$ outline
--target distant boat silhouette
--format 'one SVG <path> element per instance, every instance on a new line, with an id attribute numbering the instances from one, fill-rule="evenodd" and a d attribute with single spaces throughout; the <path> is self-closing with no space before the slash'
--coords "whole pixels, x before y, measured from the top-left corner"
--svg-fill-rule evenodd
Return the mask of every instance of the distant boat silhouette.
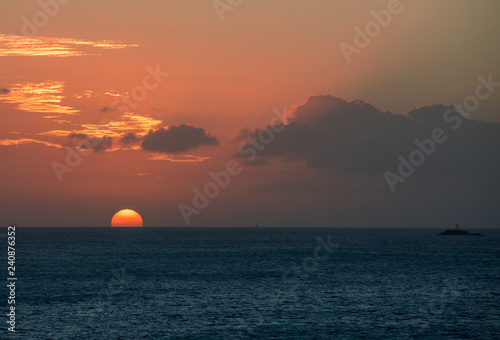
<path id="1" fill-rule="evenodd" d="M 471 236 L 484 236 L 484 235 L 477 233 L 470 233 L 466 230 L 460 229 L 459 223 L 458 225 L 457 223 L 455 229 L 447 229 L 447 230 L 443 232 L 438 234 L 439 235 L 452 235 Z"/>
<path id="2" fill-rule="evenodd" d="M 258 228 L 259 226 L 257 222 L 256 221 L 255 228 Z"/>

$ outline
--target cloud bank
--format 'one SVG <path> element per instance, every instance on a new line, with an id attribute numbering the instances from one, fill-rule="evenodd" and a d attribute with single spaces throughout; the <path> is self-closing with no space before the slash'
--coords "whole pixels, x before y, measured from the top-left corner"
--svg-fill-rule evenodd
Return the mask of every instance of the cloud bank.
<path id="1" fill-rule="evenodd" d="M 286 160 L 304 160 L 309 167 L 355 174 L 382 174 L 396 169 L 400 161 L 399 156 L 407 157 L 416 147 L 415 140 L 424 141 L 430 138 L 435 129 L 442 129 L 446 140 L 442 144 L 436 145 L 435 151 L 418 170 L 433 175 L 498 176 L 500 169 L 499 147 L 500 143 L 500 124 L 476 121 L 463 117 L 452 107 L 440 105 L 425 106 L 400 115 L 380 110 L 370 104 L 360 100 L 347 101 L 331 95 L 309 96 L 306 102 L 290 109 L 285 116 L 286 124 L 281 132 L 276 134 L 274 140 L 259 152 L 259 157 L 271 158 L 280 157 Z M 256 129 L 252 134 L 256 139 L 260 129 Z"/>

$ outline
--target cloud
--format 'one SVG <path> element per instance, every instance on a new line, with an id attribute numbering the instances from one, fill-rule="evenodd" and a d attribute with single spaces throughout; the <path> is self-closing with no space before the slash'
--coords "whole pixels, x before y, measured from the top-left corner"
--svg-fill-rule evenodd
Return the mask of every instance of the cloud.
<path id="1" fill-rule="evenodd" d="M 246 161 L 246 165 L 247 164 L 250 166 L 258 166 L 265 165 L 269 164 L 269 162 L 267 158 L 261 157 L 257 157 L 251 161 Z"/>
<path id="2" fill-rule="evenodd" d="M 81 124 L 81 130 L 76 131 L 60 130 L 55 130 L 39 133 L 40 135 L 56 137 L 63 137 L 67 136 L 71 133 L 79 133 L 88 135 L 92 137 L 101 138 L 99 137 L 109 136 L 118 138 L 132 131 L 138 135 L 143 135 L 152 129 L 157 128 L 162 125 L 162 121 L 151 118 L 152 117 L 138 115 L 133 113 L 127 113 L 122 115 L 119 119 L 113 120 L 109 119 L 105 119 L 99 124 Z"/>
<path id="3" fill-rule="evenodd" d="M 142 147 L 144 150 L 158 152 L 171 153 L 184 152 L 190 149 L 203 145 L 217 145 L 218 141 L 215 137 L 206 132 L 205 129 L 184 124 L 167 127 L 169 129 L 160 128 L 156 131 L 152 130 L 143 138 Z"/>
<path id="4" fill-rule="evenodd" d="M 23 138 L 19 139 L 0 139 L 0 146 L 16 146 L 28 144 L 41 144 L 46 146 L 53 147 L 60 149 L 64 148 L 64 146 L 60 145 L 59 144 L 46 141 L 33 139 L 29 138 Z"/>
<path id="5" fill-rule="evenodd" d="M 140 45 L 132 44 L 125 44 L 120 42 L 108 40 L 96 41 L 88 41 L 79 39 L 50 37 L 33 37 L 13 35 L 0 34 L 0 43 L 3 47 L 0 51 L 0 57 L 5 56 L 29 56 L 64 57 L 94 55 L 99 55 L 101 50 L 107 50 L 122 49 L 132 47 L 137 47 Z"/>
<path id="6" fill-rule="evenodd" d="M 418 171 L 434 175 L 497 176 L 500 170 L 500 160 L 498 156 L 500 141 L 500 124 L 475 121 L 463 117 L 451 107 L 440 105 L 427 106 L 410 111 L 403 115 L 398 115 L 382 111 L 370 104 L 360 100 L 348 101 L 329 95 L 309 96 L 306 102 L 291 108 L 285 115 L 286 124 L 281 132 L 276 132 L 273 140 L 257 153 L 259 157 L 278 157 L 288 160 L 303 160 L 311 168 L 358 174 L 382 174 L 386 171 L 397 172 L 400 155 L 407 159 L 412 150 L 419 150 L 414 140 L 422 141 L 431 138 L 433 130 L 442 129 L 447 138 L 445 142 L 436 145 L 435 152 L 428 157 Z M 260 128 L 251 133 L 257 139 Z M 242 150 L 254 147 L 247 144 Z"/>
<path id="7" fill-rule="evenodd" d="M 128 113 L 123 115 L 117 120 L 107 120 L 99 124 L 82 124 L 79 130 L 54 130 L 36 133 L 28 136 L 37 136 L 38 140 L 33 138 L 0 140 L 0 146 L 22 145 L 32 143 L 39 143 L 60 148 L 71 147 L 97 151 L 142 150 L 153 151 L 146 156 L 151 160 L 167 160 L 172 162 L 197 163 L 210 159 L 209 157 L 190 155 L 170 155 L 195 148 L 202 145 L 218 145 L 217 139 L 208 133 L 204 129 L 188 125 L 175 125 L 167 128 L 161 127 L 163 122 L 149 117 Z"/>
<path id="8" fill-rule="evenodd" d="M 98 111 L 104 113 L 109 112 L 114 112 L 118 110 L 114 107 L 105 106 Z"/>
<path id="9" fill-rule="evenodd" d="M 5 95 L 10 93 L 10 90 L 6 88 L 0 88 L 0 95 Z"/>
<path id="10" fill-rule="evenodd" d="M 254 131 L 248 127 L 246 128 L 241 129 L 237 136 L 234 138 L 232 142 L 237 142 L 248 139 L 252 135 Z"/>
<path id="11" fill-rule="evenodd" d="M 121 143 L 126 145 L 138 142 L 139 140 L 140 142 L 140 137 L 139 137 L 134 133 L 133 132 L 129 132 L 120 139 Z"/>
<path id="12" fill-rule="evenodd" d="M 105 136 L 103 138 L 99 139 L 92 139 L 90 142 L 92 145 L 94 151 L 99 152 L 109 150 L 112 148 L 113 141 L 111 137 Z"/>
<path id="13" fill-rule="evenodd" d="M 83 139 L 87 139 L 88 137 L 88 135 L 81 133 L 71 133 L 69 136 L 69 138 Z"/>
<path id="14" fill-rule="evenodd" d="M 175 155 L 160 153 L 153 153 L 148 156 L 149 161 L 150 160 L 161 161 L 169 161 L 175 163 L 189 163 L 196 164 L 211 159 L 211 157 L 207 157 L 191 155 L 186 154 L 182 155 Z"/>
<path id="15" fill-rule="evenodd" d="M 49 136 L 42 136 L 41 139 L 37 139 L 26 137 L 22 137 L 15 139 L 0 139 L 0 146 L 17 146 L 29 144 L 41 144 L 50 147 L 54 147 L 59 149 L 68 148 L 78 148 L 84 150 L 89 150 L 98 152 L 105 151 L 116 151 L 121 149 L 119 148 L 113 148 L 113 137 L 106 136 L 99 138 L 77 133 L 72 133 L 63 138 L 56 138 Z M 27 134 L 27 136 L 31 136 L 33 134 Z"/>
<path id="16" fill-rule="evenodd" d="M 50 81 L 38 83 L 28 82 L 13 84 L 11 87 L 12 93 L 8 96 L 4 97 L 0 97 L 0 102 L 15 104 L 17 109 L 28 112 L 34 112 L 50 114 L 42 117 L 50 119 L 56 118 L 63 114 L 68 115 L 74 115 L 79 113 L 81 111 L 71 107 L 62 105 L 62 101 L 66 98 L 63 94 L 66 85 L 64 82 L 48 80 Z"/>

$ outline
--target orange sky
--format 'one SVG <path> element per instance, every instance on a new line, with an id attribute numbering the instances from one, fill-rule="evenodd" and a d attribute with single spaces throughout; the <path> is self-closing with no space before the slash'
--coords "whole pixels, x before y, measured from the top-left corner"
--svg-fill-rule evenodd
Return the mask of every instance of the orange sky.
<path id="1" fill-rule="evenodd" d="M 2 222 L 33 226 L 97 226 L 109 224 L 110 217 L 120 209 L 132 208 L 142 215 L 145 226 L 185 225 L 177 205 L 192 200 L 194 189 L 210 181 L 209 172 L 222 170 L 237 152 L 239 142 L 233 142 L 243 128 L 264 128 L 273 116 L 273 110 L 304 103 L 309 95 L 332 94 L 350 101 L 358 97 L 383 111 L 401 114 L 416 107 L 438 103 L 449 105 L 461 100 L 475 90 L 479 75 L 497 74 L 500 79 L 498 34 L 500 27 L 497 18 L 500 8 L 499 1 L 401 1 L 401 12 L 392 16 L 390 24 L 348 63 L 339 46 L 343 42 L 353 44 L 355 26 L 362 27 L 374 17 L 369 12 L 387 9 L 389 1 L 244 1 L 220 19 L 212 1 L 120 1 L 74 0 L 62 5 L 51 16 L 35 1 L 12 1 L 0 3 L 0 172 L 2 195 L 0 207 Z M 243 165 L 244 171 L 191 222 L 195 225 L 251 225 L 258 219 L 270 225 L 306 224 L 314 214 L 314 225 L 349 224 L 350 212 L 374 195 L 354 186 L 361 180 L 350 175 L 323 172 L 299 160 L 272 159 L 265 167 Z M 141 148 L 140 142 L 121 143 L 120 139 L 129 132 L 140 138 L 163 127 L 173 135 L 171 127 L 189 125 L 186 131 L 179 129 L 180 135 L 202 133 L 200 144 L 176 152 L 155 152 Z M 79 135 L 88 138 L 110 138 L 110 147 L 87 155 L 60 181 L 54 171 L 53 162 L 66 164 L 69 147 L 74 149 L 82 140 Z M 263 186 L 277 186 L 296 181 L 313 188 L 324 186 L 335 189 L 329 194 L 317 190 L 310 196 L 270 195 L 258 189 Z M 495 94 L 473 115 L 475 120 L 497 123 L 500 96 Z M 28 20 L 32 24 L 45 16 L 48 21 L 26 36 Z M 371 207 L 371 215 L 383 224 L 383 214 Z M 386 223 L 399 223 L 405 217 L 402 209 L 399 217 Z M 342 207 L 334 216 L 328 212 L 332 206 Z M 152 69 L 168 74 L 155 79 Z M 391 195 L 385 203 L 399 201 Z M 145 96 L 134 101 L 134 92 Z M 128 96 L 132 105 L 124 103 L 123 96 Z M 136 89 L 149 83 L 150 90 Z"/>

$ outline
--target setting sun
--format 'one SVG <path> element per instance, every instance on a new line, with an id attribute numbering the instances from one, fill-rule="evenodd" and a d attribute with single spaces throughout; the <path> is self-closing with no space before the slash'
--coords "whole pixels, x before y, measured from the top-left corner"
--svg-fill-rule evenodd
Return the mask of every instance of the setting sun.
<path id="1" fill-rule="evenodd" d="M 313 1 L 187 0 L 0 0 L 0 218 L 4 283 L 1 339 L 17 338 L 45 339 L 238 338 L 305 340 L 339 338 L 401 339 L 500 338 L 500 286 L 493 273 L 500 273 L 500 43 L 500 0 L 319 0 Z"/>
<path id="2" fill-rule="evenodd" d="M 143 222 L 142 218 L 138 213 L 133 210 L 128 209 L 124 209 L 116 213 L 113 217 L 111 223 L 111 227 L 143 227 Z"/>

